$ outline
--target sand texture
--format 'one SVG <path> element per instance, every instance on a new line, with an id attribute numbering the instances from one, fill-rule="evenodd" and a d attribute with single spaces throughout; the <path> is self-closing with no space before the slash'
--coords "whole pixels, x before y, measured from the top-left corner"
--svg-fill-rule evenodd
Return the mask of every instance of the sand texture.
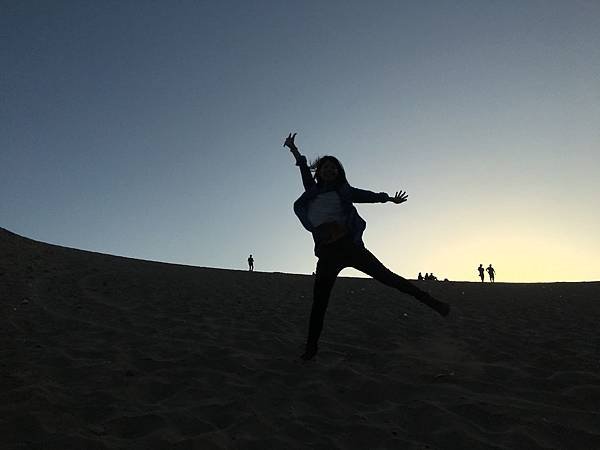
<path id="1" fill-rule="evenodd" d="M 446 320 L 412 299 L 370 279 L 340 278 L 333 291 L 317 358 L 308 362 L 300 361 L 312 298 L 312 276 L 211 269 L 150 262 L 64 248 L 32 241 L 0 229 L 0 449 L 462 449 L 600 449 L 600 283 L 509 284 L 422 282 L 430 292 L 454 306 Z"/>

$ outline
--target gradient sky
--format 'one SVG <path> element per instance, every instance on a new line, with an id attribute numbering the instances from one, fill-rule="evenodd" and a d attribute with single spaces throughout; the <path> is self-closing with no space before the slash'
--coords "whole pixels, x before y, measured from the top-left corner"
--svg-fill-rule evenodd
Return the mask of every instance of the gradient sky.
<path id="1" fill-rule="evenodd" d="M 22 235 L 55 244 L 139 258 L 203 266 L 245 269 L 248 253 L 254 253 L 256 270 L 311 273 L 315 265 L 312 239 L 293 214 L 292 204 L 303 188 L 291 154 L 281 145 L 288 132 L 296 131 L 299 148 L 308 157 L 333 153 L 343 162 L 351 185 L 380 192 L 409 191 L 407 204 L 357 205 L 368 224 L 364 239 L 368 247 L 392 270 L 413 279 L 420 270 L 453 280 L 476 280 L 478 263 L 495 264 L 498 281 L 567 281 L 600 280 L 600 4 L 596 1 L 396 1 L 153 1 L 0 1 L 0 225 Z"/>

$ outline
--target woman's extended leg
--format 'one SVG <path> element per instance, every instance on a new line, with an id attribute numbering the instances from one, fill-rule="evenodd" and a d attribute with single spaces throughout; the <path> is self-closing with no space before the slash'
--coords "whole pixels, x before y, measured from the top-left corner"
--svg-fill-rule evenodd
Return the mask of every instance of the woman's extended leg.
<path id="1" fill-rule="evenodd" d="M 435 310 L 444 317 L 449 314 L 449 305 L 430 296 L 427 292 L 423 291 L 402 277 L 394 273 L 385 267 L 370 251 L 365 248 L 356 248 L 352 256 L 352 262 L 351 266 L 361 271 L 386 285 L 393 287 L 416 298 L 418 300 Z"/>
<path id="2" fill-rule="evenodd" d="M 322 330 L 325 313 L 328 305 L 329 297 L 337 276 L 343 267 L 341 263 L 333 258 L 319 258 L 316 269 L 313 298 L 313 303 L 310 317 L 309 330 L 306 346 L 306 351 L 301 357 L 306 360 L 310 359 L 318 352 L 318 341 Z"/>

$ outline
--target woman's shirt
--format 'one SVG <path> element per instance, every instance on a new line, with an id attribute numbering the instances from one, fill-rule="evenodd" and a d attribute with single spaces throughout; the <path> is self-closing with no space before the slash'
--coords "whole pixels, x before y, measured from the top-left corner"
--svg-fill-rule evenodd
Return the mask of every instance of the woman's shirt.
<path id="1" fill-rule="evenodd" d="M 344 224 L 346 221 L 346 216 L 343 208 L 341 199 L 337 191 L 328 191 L 317 195 L 308 205 L 308 219 L 314 228 L 325 223 L 334 222 L 340 224 Z"/>

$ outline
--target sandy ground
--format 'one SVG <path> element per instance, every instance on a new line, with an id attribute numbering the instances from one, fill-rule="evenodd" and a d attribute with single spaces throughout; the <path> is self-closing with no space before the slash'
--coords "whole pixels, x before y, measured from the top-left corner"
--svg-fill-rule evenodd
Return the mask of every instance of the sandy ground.
<path id="1" fill-rule="evenodd" d="M 551 449 L 600 449 L 600 283 L 510 284 L 423 282 L 429 291 L 454 305 L 450 318 L 444 319 L 410 298 L 369 279 L 339 278 L 333 293 L 317 360 L 305 363 L 300 360 L 311 303 L 312 276 L 210 269 L 149 262 L 63 248 L 27 240 L 0 228 L 0 449 Z"/>

